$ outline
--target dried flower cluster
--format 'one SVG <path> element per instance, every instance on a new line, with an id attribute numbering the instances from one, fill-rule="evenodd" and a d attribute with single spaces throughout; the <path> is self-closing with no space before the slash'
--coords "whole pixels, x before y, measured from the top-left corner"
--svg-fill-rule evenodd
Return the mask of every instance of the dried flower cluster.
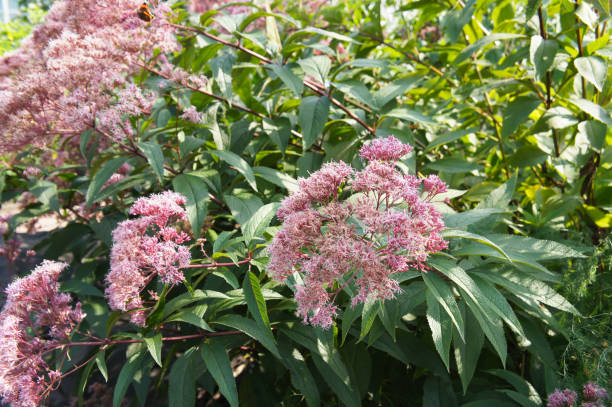
<path id="1" fill-rule="evenodd" d="M 41 149 L 59 137 L 61 142 L 67 141 L 94 125 L 114 138 L 123 139 L 131 130 L 124 116 L 139 114 L 150 109 L 154 93 L 144 93 L 140 88 L 129 82 L 128 78 L 140 68 L 141 61 L 151 56 L 154 49 L 159 49 L 163 52 L 172 52 L 180 49 L 172 28 L 164 18 L 171 10 L 164 1 L 153 11 L 156 17 L 150 24 L 138 19 L 137 12 L 141 0 L 65 0 L 54 2 L 44 24 L 37 27 L 19 50 L 0 58 L 0 136 L 3 140 L 0 153 L 22 151 L 28 144 Z"/>
<path id="2" fill-rule="evenodd" d="M 184 208 L 185 198 L 179 194 L 169 191 L 138 199 L 130 209 L 130 214 L 140 217 L 121 222 L 113 232 L 113 242 L 110 261 L 110 271 L 106 278 L 108 286 L 106 292 L 110 307 L 124 311 L 131 311 L 131 321 L 141 326 L 145 325 L 146 313 L 142 309 L 144 304 L 140 293 L 157 274 L 165 284 L 177 284 L 184 280 L 184 275 L 180 269 L 190 263 L 191 257 L 189 249 L 181 244 L 191 239 L 186 233 L 177 231 L 174 225 L 178 222 L 186 221 L 186 213 Z"/>
<path id="3" fill-rule="evenodd" d="M 14 407 L 36 407 L 58 383 L 62 373 L 49 367 L 44 358 L 45 354 L 59 345 L 68 341 L 75 327 L 85 317 L 78 302 L 74 308 L 70 306 L 71 297 L 67 294 L 60 293 L 58 279 L 67 264 L 45 260 L 28 276 L 14 281 L 6 288 L 7 299 L 0 316 L 0 394 L 4 402 L 12 402 Z"/>
<path id="4" fill-rule="evenodd" d="M 605 399 L 609 398 L 609 395 L 606 390 L 594 383 L 590 382 L 583 386 L 583 400 L 580 406 L 583 407 L 604 407 Z M 548 396 L 547 407 L 570 407 L 574 406 L 578 399 L 578 394 L 574 391 L 570 389 L 566 389 L 562 390 L 556 389 L 553 393 Z"/>
<path id="5" fill-rule="evenodd" d="M 304 276 L 304 284 L 297 287 L 298 314 L 308 323 L 326 328 L 330 326 L 337 310 L 334 304 L 335 295 L 349 284 L 354 284 L 358 292 L 352 299 L 353 305 L 364 302 L 369 297 L 377 299 L 390 299 L 400 290 L 398 282 L 393 278 L 393 274 L 413 269 L 423 270 L 429 254 L 446 248 L 447 244 L 438 233 L 444 228 L 443 218 L 431 202 L 435 196 L 446 191 L 446 185 L 436 175 L 425 178 L 402 174 L 396 167 L 397 161 L 412 150 L 394 137 L 375 140 L 361 149 L 361 157 L 369 161 L 363 171 L 357 172 L 343 162 L 325 164 L 308 178 L 299 180 L 299 191 L 284 199 L 276 216 L 284 223 L 269 247 L 270 257 L 268 268 L 277 280 L 284 281 L 297 270 Z"/>

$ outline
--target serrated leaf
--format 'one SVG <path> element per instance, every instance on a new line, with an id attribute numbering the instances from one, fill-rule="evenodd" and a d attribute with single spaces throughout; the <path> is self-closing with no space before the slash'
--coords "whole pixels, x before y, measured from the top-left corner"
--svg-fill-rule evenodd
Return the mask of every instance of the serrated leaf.
<path id="1" fill-rule="evenodd" d="M 197 347 L 191 347 L 182 355 L 176 360 L 172 366 L 169 377 L 168 400 L 168 405 L 175 407 L 194 407 L 196 400 L 196 370 L 192 362 L 192 358 L 197 357 Z"/>
<path id="2" fill-rule="evenodd" d="M 479 38 L 477 41 L 464 48 L 461 52 L 455 59 L 452 63 L 456 65 L 464 61 L 468 58 L 474 53 L 484 47 L 494 42 L 504 40 L 514 39 L 524 37 L 523 35 L 510 33 L 495 33 Z"/>
<path id="3" fill-rule="evenodd" d="M 452 337 L 452 322 L 447 313 L 440 312 L 440 304 L 429 290 L 426 295 L 427 305 L 427 310 L 426 317 L 431 331 L 432 337 L 435 347 L 447 369 L 450 370 L 449 350 Z"/>
<path id="4" fill-rule="evenodd" d="M 236 154 L 230 151 L 211 150 L 206 152 L 217 156 L 228 164 L 230 165 L 243 175 L 251 187 L 257 192 L 257 186 L 254 174 L 250 166 L 246 161 Z"/>
<path id="5" fill-rule="evenodd" d="M 186 197 L 185 209 L 186 207 L 187 217 L 192 228 L 195 239 L 198 239 L 207 214 L 207 210 L 208 190 L 205 181 L 199 177 L 187 174 L 181 174 L 173 179 L 173 183 L 174 191 Z"/>
<path id="6" fill-rule="evenodd" d="M 161 333 L 157 333 L 152 337 L 145 337 L 143 338 L 145 345 L 146 343 L 147 348 L 153 359 L 161 368 L 162 364 L 161 354 L 162 344 L 162 337 Z"/>
<path id="7" fill-rule="evenodd" d="M 541 99 L 527 96 L 516 97 L 516 99 L 507 105 L 503 113 L 503 121 L 501 133 L 503 139 L 506 139 L 516 131 L 519 127 L 540 104 Z"/>
<path id="8" fill-rule="evenodd" d="M 89 185 L 86 194 L 86 198 L 87 206 L 90 207 L 92 203 L 96 201 L 97 196 L 106 182 L 129 158 L 127 157 L 117 157 L 105 163 L 96 173 Z"/>
<path id="9" fill-rule="evenodd" d="M 264 297 L 262 293 L 258 278 L 253 272 L 249 271 L 248 270 L 243 281 L 243 290 L 249 310 L 255 319 L 261 327 L 267 330 L 270 330 L 270 324 L 267 312 L 267 308 Z"/>
<path id="10" fill-rule="evenodd" d="M 104 378 L 107 383 L 108 381 L 108 371 L 105 359 L 105 352 L 106 351 L 102 350 L 98 352 L 98 353 L 95 360 L 98 367 L 98 369 Z"/>
<path id="11" fill-rule="evenodd" d="M 184 322 L 193 325 L 202 329 L 210 332 L 214 332 L 214 331 L 203 318 L 197 315 L 190 311 L 186 310 L 185 311 L 181 311 L 173 315 L 165 321 L 168 322 Z"/>
<path id="12" fill-rule="evenodd" d="M 416 77 L 404 78 L 392 81 L 375 92 L 372 96 L 374 104 L 376 108 L 380 109 L 389 102 L 397 97 L 401 95 L 420 80 L 420 77 L 414 76 Z"/>
<path id="13" fill-rule="evenodd" d="M 400 107 L 394 109 L 385 115 L 393 117 L 400 119 L 405 120 L 412 122 L 426 124 L 436 124 L 437 122 L 431 118 L 418 111 L 404 107 Z"/>
<path id="14" fill-rule="evenodd" d="M 585 79 L 596 87 L 598 91 L 602 92 L 607 76 L 607 65 L 604 59 L 598 56 L 588 56 L 586 57 L 579 57 L 574 60 L 574 64 L 580 75 Z"/>
<path id="15" fill-rule="evenodd" d="M 202 346 L 201 350 L 203 359 L 208 370 L 218 385 L 220 391 L 225 397 L 232 407 L 239 407 L 239 402 L 238 393 L 229 358 L 223 343 L 213 338 L 207 340 Z"/>
<path id="16" fill-rule="evenodd" d="M 137 147 L 142 151 L 151 166 L 159 180 L 163 183 L 164 171 L 164 158 L 163 153 L 160 146 L 156 142 L 150 141 L 145 142 L 136 142 Z"/>
<path id="17" fill-rule="evenodd" d="M 248 246 L 253 239 L 262 236 L 264 231 L 268 226 L 274 216 L 280 205 L 278 202 L 273 202 L 260 207 L 242 227 L 245 244 Z"/>
<path id="18" fill-rule="evenodd" d="M 113 401 L 113 407 L 121 407 L 125 394 L 133 380 L 136 372 L 141 366 L 147 353 L 139 352 L 130 357 L 129 360 L 123 365 L 114 388 Z"/>
<path id="19" fill-rule="evenodd" d="M 380 301 L 373 298 L 369 297 L 364 304 L 362 312 L 361 329 L 360 333 L 359 340 L 362 340 L 370 331 L 372 327 L 378 313 L 380 306 Z"/>
<path id="20" fill-rule="evenodd" d="M 60 206 L 57 194 L 58 190 L 56 184 L 50 181 L 44 180 L 38 180 L 29 190 L 40 202 L 46 205 L 53 210 L 57 212 Z"/>
<path id="21" fill-rule="evenodd" d="M 511 261 L 510 257 L 506 253 L 503 249 L 493 242 L 485 237 L 477 234 L 461 230 L 451 229 L 447 229 L 441 232 L 441 237 L 457 237 L 475 241 L 486 245 L 492 248 L 500 253 L 504 257 L 509 261 Z"/>
<path id="22" fill-rule="evenodd" d="M 423 279 L 431 293 L 449 316 L 457 330 L 463 340 L 465 340 L 465 331 L 464 322 L 461 316 L 458 306 L 451 289 L 441 277 L 434 273 L 422 273 Z"/>
<path id="23" fill-rule="evenodd" d="M 330 106 L 330 99 L 326 96 L 319 97 L 315 96 L 308 96 L 300 102 L 298 121 L 302 132 L 303 140 L 303 146 L 305 150 L 311 147 L 317 139 L 317 137 L 323 130 L 328 118 Z"/>
<path id="24" fill-rule="evenodd" d="M 304 396 L 309 407 L 316 407 L 320 406 L 320 397 L 317 385 L 307 365 L 303 356 L 298 349 L 294 348 L 289 345 L 289 341 L 279 341 L 279 348 L 282 359 L 289 369 L 291 373 L 291 380 L 294 387 L 301 391 Z"/>
<path id="25" fill-rule="evenodd" d="M 329 58 L 325 55 L 318 55 L 320 56 L 315 56 L 305 59 L 298 60 L 298 63 L 304 72 L 314 78 L 316 81 L 325 86 L 327 81 L 328 76 L 331 66 L 331 62 Z"/>
<path id="26" fill-rule="evenodd" d="M 373 107 L 374 103 L 373 98 L 369 90 L 362 82 L 355 80 L 348 80 L 350 81 L 334 83 L 334 86 L 342 92 L 348 95 L 369 107 Z"/>
<path id="27" fill-rule="evenodd" d="M 280 359 L 282 359 L 270 329 L 264 326 L 263 328 L 256 322 L 247 318 L 238 315 L 230 314 L 225 314 L 214 321 L 215 323 L 227 326 L 241 331 L 248 335 L 259 342 L 275 356 Z"/>
<path id="28" fill-rule="evenodd" d="M 588 100 L 584 99 L 570 99 L 570 101 L 584 112 L 590 115 L 594 118 L 608 125 L 608 126 L 612 126 L 612 119 L 607 111 L 603 107 Z"/>
<path id="29" fill-rule="evenodd" d="M 325 380 L 329 385 L 332 391 L 337 395 L 344 405 L 351 407 L 353 406 L 358 407 L 362 405 L 356 392 L 345 383 L 348 381 L 348 372 L 345 377 L 339 376 L 318 354 L 313 354 L 312 358 L 315 365 Z"/>
<path id="30" fill-rule="evenodd" d="M 466 393 L 467 388 L 473 377 L 477 364 L 484 342 L 484 334 L 473 315 L 465 310 L 465 305 L 461 303 L 461 310 L 466 322 L 466 333 L 467 341 L 463 341 L 458 335 L 456 329 L 453 328 L 453 335 L 454 355 L 464 394 Z"/>
<path id="31" fill-rule="evenodd" d="M 286 189 L 289 192 L 296 192 L 299 188 L 297 180 L 293 178 L 285 173 L 272 168 L 266 167 L 253 167 L 252 169 L 255 174 L 262 177 L 267 181 Z"/>
<path id="32" fill-rule="evenodd" d="M 298 77 L 285 65 L 270 64 L 265 66 L 270 68 L 299 99 L 302 94 L 304 85 L 302 80 Z"/>

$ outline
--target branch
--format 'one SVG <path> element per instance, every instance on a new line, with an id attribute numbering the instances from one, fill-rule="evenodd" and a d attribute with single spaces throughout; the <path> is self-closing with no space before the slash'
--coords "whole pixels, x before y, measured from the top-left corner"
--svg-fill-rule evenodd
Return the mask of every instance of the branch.
<path id="1" fill-rule="evenodd" d="M 374 136 L 376 132 L 375 129 L 366 123 L 339 101 L 331 96 L 330 90 L 315 82 L 304 78 L 303 84 L 317 94 L 321 96 L 327 96 L 330 100 L 330 102 L 345 112 L 350 117 L 358 123 Z M 224 40 L 203 30 L 178 24 L 168 23 L 171 26 L 178 29 L 197 33 L 222 44 L 236 49 L 249 55 L 257 59 L 266 64 L 271 64 L 274 62 L 266 57 L 239 44 Z"/>

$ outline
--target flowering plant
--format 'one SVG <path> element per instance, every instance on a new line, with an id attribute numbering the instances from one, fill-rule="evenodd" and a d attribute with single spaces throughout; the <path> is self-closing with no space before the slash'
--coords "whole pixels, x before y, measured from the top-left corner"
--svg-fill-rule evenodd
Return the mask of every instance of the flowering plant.
<path id="1" fill-rule="evenodd" d="M 0 256 L 6 263 L 6 300 L 0 315 L 0 398 L 14 406 L 122 405 L 190 407 L 197 405 L 392 405 L 473 406 L 517 403 L 527 406 L 543 404 L 548 390 L 555 388 L 569 320 L 580 312 L 556 291 L 561 273 L 567 278 L 607 227 L 607 186 L 594 175 L 609 170 L 605 145 L 609 85 L 601 77 L 609 53 L 604 46 L 605 7 L 582 1 L 576 11 L 556 1 L 512 9 L 506 1 L 470 2 L 449 8 L 439 2 L 382 2 L 266 1 L 239 4 L 213 1 L 57 0 L 21 47 L 0 57 Z M 550 53 L 575 48 L 567 33 L 577 29 L 590 43 L 580 56 Z M 547 6 L 564 13 L 551 17 L 564 32 L 547 35 L 544 16 Z M 586 403 L 600 403 L 603 393 L 591 385 L 584 393 Z M 573 401 L 571 391 L 550 398 Z"/>

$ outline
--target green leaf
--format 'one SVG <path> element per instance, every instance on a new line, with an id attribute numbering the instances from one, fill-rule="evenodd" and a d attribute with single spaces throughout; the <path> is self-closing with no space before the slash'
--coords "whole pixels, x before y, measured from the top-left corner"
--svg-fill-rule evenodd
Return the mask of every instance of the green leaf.
<path id="1" fill-rule="evenodd" d="M 245 224 L 263 204 L 260 198 L 253 194 L 247 193 L 240 193 L 242 194 L 230 195 L 224 195 L 224 199 L 230 209 L 235 221 L 240 225 Z"/>
<path id="2" fill-rule="evenodd" d="M 508 161 L 508 164 L 514 167 L 524 168 L 533 166 L 538 165 L 546 161 L 548 155 L 536 146 L 530 144 L 526 144 L 520 148 L 512 155 Z"/>
<path id="3" fill-rule="evenodd" d="M 503 139 L 506 139 L 516 131 L 519 127 L 540 104 L 541 100 L 538 98 L 527 96 L 518 97 L 507 106 L 503 113 L 503 121 L 501 133 Z"/>
<path id="4" fill-rule="evenodd" d="M 232 71 L 233 65 L 236 59 L 236 55 L 225 53 L 210 60 L 210 65 L 215 82 L 219 87 L 223 95 L 226 99 L 230 99 L 232 95 Z"/>
<path id="5" fill-rule="evenodd" d="M 584 112 L 590 115 L 594 118 L 608 125 L 608 126 L 612 126 L 612 119 L 607 111 L 603 107 L 588 100 L 584 99 L 570 99 L 570 102 L 574 104 Z"/>
<path id="6" fill-rule="evenodd" d="M 486 245 L 492 248 L 497 251 L 509 261 L 511 261 L 510 257 L 506 253 L 503 249 L 487 238 L 477 234 L 465 231 L 453 229 L 447 229 L 441 232 L 441 237 L 457 237 L 472 240 Z"/>
<path id="7" fill-rule="evenodd" d="M 99 351 L 96 357 L 96 363 L 100 372 L 104 378 L 107 383 L 108 381 L 108 371 L 105 359 L 105 352 L 106 351 L 103 350 Z"/>
<path id="8" fill-rule="evenodd" d="M 464 211 L 464 212 L 448 214 L 443 214 L 445 226 L 449 228 L 454 229 L 467 226 L 487 218 L 492 215 L 501 214 L 507 212 L 502 209 L 489 208 L 484 209 L 476 209 Z"/>
<path id="9" fill-rule="evenodd" d="M 465 340 L 465 333 L 464 322 L 461 316 L 458 306 L 451 289 L 441 277 L 434 273 L 422 273 L 423 279 L 431 293 L 449 316 L 456 328 L 462 339 Z"/>
<path id="10" fill-rule="evenodd" d="M 252 272 L 248 270 L 243 281 L 243 290 L 249 310 L 255 319 L 261 327 L 267 330 L 270 330 L 270 324 L 267 311 L 267 307 L 261 289 L 257 276 Z"/>
<path id="11" fill-rule="evenodd" d="M 192 229 L 195 239 L 198 239 L 207 214 L 207 210 L 208 190 L 205 182 L 202 178 L 188 174 L 180 174 L 172 180 L 174 191 L 186 197 L 185 205 L 188 219 Z"/>
<path id="12" fill-rule="evenodd" d="M 270 138 L 279 148 L 284 154 L 287 148 L 289 139 L 291 135 L 291 130 L 292 126 L 290 120 L 284 117 L 282 117 L 273 119 L 265 118 L 262 121 L 264 130 Z"/>
<path id="13" fill-rule="evenodd" d="M 534 16 L 537 11 L 537 9 L 541 6 L 542 2 L 542 0 L 528 0 L 528 3 L 525 12 L 526 21 L 528 21 Z"/>
<path id="14" fill-rule="evenodd" d="M 310 96 L 303 99 L 300 104 L 299 111 L 298 121 L 302 131 L 304 150 L 305 150 L 311 147 L 317 139 L 317 137 L 323 130 L 328 118 L 330 106 L 330 99 L 326 96 L 319 97 L 315 96 Z"/>
<path id="15" fill-rule="evenodd" d="M 457 56 L 453 62 L 454 65 L 458 65 L 460 63 L 464 61 L 468 58 L 474 53 L 480 49 L 494 42 L 504 40 L 514 39 L 524 37 L 524 36 L 519 34 L 505 33 L 494 33 L 480 38 L 476 41 L 462 50 L 460 54 Z"/>
<path id="16" fill-rule="evenodd" d="M 598 91 L 602 92 L 607 76 L 607 65 L 604 59 L 599 56 L 589 56 L 585 57 L 579 57 L 574 60 L 574 64 L 581 76 L 596 87 Z"/>
<path id="17" fill-rule="evenodd" d="M 212 133 L 214 142 L 218 150 L 225 150 L 230 147 L 231 141 L 229 135 L 222 131 L 217 120 L 218 110 L 221 104 L 217 103 L 213 103 L 210 107 L 205 113 L 203 117 L 203 123 L 210 131 Z"/>
<path id="18" fill-rule="evenodd" d="M 466 393 L 467 388 L 473 377 L 484 342 L 484 334 L 477 322 L 472 313 L 466 311 L 464 303 L 461 303 L 461 310 L 466 322 L 466 337 L 469 339 L 465 341 L 462 340 L 454 328 L 453 333 L 454 355 L 464 394 Z"/>
<path id="19" fill-rule="evenodd" d="M 304 396 L 309 407 L 317 407 L 321 405 L 319 391 L 316 383 L 305 361 L 303 356 L 298 349 L 292 347 L 287 340 L 279 341 L 279 348 L 282 359 L 289 369 L 291 373 L 291 381 L 294 387 L 301 391 Z"/>
<path id="20" fill-rule="evenodd" d="M 531 36 L 530 51 L 530 57 L 531 63 L 536 67 L 536 77 L 541 80 L 545 74 L 553 65 L 555 58 L 555 56 L 559 48 L 557 41 L 550 39 L 543 39 L 540 35 Z"/>
<path id="21" fill-rule="evenodd" d="M 273 336 L 269 328 L 265 327 L 262 328 L 257 322 L 241 316 L 233 314 L 225 314 L 214 321 L 215 323 L 227 326 L 239 330 L 243 332 L 262 344 L 267 349 L 275 356 L 280 359 L 282 359 Z"/>
<path id="22" fill-rule="evenodd" d="M 75 279 L 64 281 L 61 284 L 61 291 L 67 292 L 71 292 L 76 294 L 97 297 L 104 297 L 104 293 L 94 286 L 81 280 Z"/>
<path id="23" fill-rule="evenodd" d="M 342 316 L 342 333 L 341 331 L 342 339 L 342 344 L 344 344 L 347 335 L 354 321 L 359 318 L 363 311 L 363 304 L 359 304 L 354 306 L 350 306 L 345 309 Z"/>
<path id="24" fill-rule="evenodd" d="M 483 307 L 472 299 L 472 296 L 468 295 L 464 290 L 460 288 L 463 299 L 478 322 L 483 332 L 493 346 L 499 356 L 503 366 L 505 366 L 507 357 L 507 344 L 504 332 L 503 324 L 501 319 L 495 316 L 492 312 L 482 311 Z"/>
<path id="25" fill-rule="evenodd" d="M 348 372 L 345 376 L 340 376 L 320 357 L 316 354 L 312 354 L 312 359 L 315 365 L 333 392 L 337 395 L 344 405 L 350 407 L 354 406 L 357 407 L 362 406 L 357 393 L 345 383 L 349 380 Z"/>
<path id="26" fill-rule="evenodd" d="M 211 151 L 206 151 L 210 154 L 214 154 L 224 161 L 230 165 L 243 175 L 251 187 L 257 192 L 257 186 L 255 178 L 253 171 L 249 165 L 246 161 L 236 154 L 230 151 L 209 150 Z"/>
<path id="27" fill-rule="evenodd" d="M 29 190 L 39 201 L 58 213 L 60 206 L 57 194 L 57 185 L 51 181 L 43 180 L 38 180 Z"/>
<path id="28" fill-rule="evenodd" d="M 537 391 L 533 386 L 533 385 L 520 376 L 513 372 L 506 370 L 496 369 L 492 369 L 487 371 L 490 373 L 505 380 L 509 383 L 521 394 L 526 395 L 531 402 L 532 400 L 534 406 L 538 406 L 542 405 L 542 401 Z"/>
<path id="29" fill-rule="evenodd" d="M 153 169 L 159 180 L 163 183 L 164 171 L 164 157 L 161 148 L 158 143 L 151 141 L 146 142 L 139 142 L 135 143 L 138 147 L 144 154 L 147 160 Z"/>
<path id="30" fill-rule="evenodd" d="M 194 407 L 196 400 L 196 375 L 198 375 L 197 368 L 193 362 L 194 358 L 198 357 L 197 352 L 197 347 L 191 347 L 175 361 L 170 372 L 169 378 L 168 399 L 168 405 L 174 407 Z"/>
<path id="31" fill-rule="evenodd" d="M 108 180 L 129 158 L 127 157 L 117 157 L 107 162 L 98 170 L 88 186 L 86 197 L 87 206 L 90 207 L 92 203 L 96 201 L 99 194 L 103 186 Z"/>
<path id="32" fill-rule="evenodd" d="M 414 77 L 398 79 L 391 82 L 387 84 L 380 89 L 375 92 L 372 96 L 373 100 L 373 105 L 378 109 L 380 109 L 392 100 L 401 95 L 420 80 L 419 76 L 414 76 Z"/>
<path id="33" fill-rule="evenodd" d="M 507 182 L 503 184 L 499 187 L 494 190 L 483 200 L 477 205 L 476 209 L 485 209 L 489 208 L 506 209 L 513 195 L 516 186 L 517 176 L 516 172 Z"/>
<path id="34" fill-rule="evenodd" d="M 266 180 L 280 187 L 285 188 L 289 192 L 295 192 L 299 189 L 297 180 L 288 175 L 287 174 L 272 168 L 266 167 L 253 167 L 252 169 L 255 175 L 260 176 Z"/>
<path id="35" fill-rule="evenodd" d="M 248 246 L 253 239 L 258 237 L 262 237 L 264 231 L 268 226 L 280 206 L 279 202 L 273 202 L 260 207 L 251 217 L 248 221 L 241 226 L 243 232 L 245 244 Z"/>
<path id="36" fill-rule="evenodd" d="M 431 292 L 427 291 L 426 297 L 427 301 L 427 313 L 426 315 L 429 326 L 431 330 L 433 342 L 448 371 L 450 371 L 449 353 L 452 336 L 452 322 L 447 313 L 440 313 L 440 304 Z"/>
<path id="37" fill-rule="evenodd" d="M 293 73 L 286 65 L 269 64 L 265 66 L 271 69 L 285 84 L 290 90 L 292 90 L 297 97 L 300 98 L 302 94 L 304 85 L 302 80 Z"/>
<path id="38" fill-rule="evenodd" d="M 418 111 L 411 109 L 403 107 L 399 107 L 394 109 L 385 115 L 408 121 L 417 123 L 426 124 L 437 124 L 437 122 L 431 118 L 425 115 Z"/>
<path id="39" fill-rule="evenodd" d="M 582 1 L 579 6 L 575 13 L 578 18 L 592 30 L 595 31 L 595 27 L 597 26 L 598 22 L 598 17 L 595 11 L 590 3 Z"/>
<path id="40" fill-rule="evenodd" d="M 426 167 L 437 171 L 441 171 L 449 173 L 461 173 L 470 172 L 475 170 L 482 169 L 482 166 L 457 157 L 449 157 L 440 159 L 426 164 Z"/>
<path id="41" fill-rule="evenodd" d="M 525 337 L 525 333 L 514 311 L 503 295 L 496 289 L 494 285 L 474 274 L 472 278 L 484 295 L 487 300 L 487 303 L 490 304 L 489 308 L 502 318 L 514 332 L 524 337 Z"/>
<path id="42" fill-rule="evenodd" d="M 214 338 L 208 340 L 202 346 L 202 357 L 205 362 L 206 366 L 219 387 L 220 391 L 225 397 L 232 407 L 239 407 L 239 402 L 238 393 L 229 358 L 225 348 L 222 343 Z"/>
<path id="43" fill-rule="evenodd" d="M 214 331 L 203 318 L 188 310 L 184 310 L 177 313 L 168 318 L 165 322 L 184 322 L 193 325 L 202 329 L 210 332 L 214 332 Z"/>
<path id="44" fill-rule="evenodd" d="M 153 359 L 161 368 L 162 364 L 161 354 L 162 344 L 162 337 L 161 333 L 157 333 L 152 337 L 144 337 L 143 340 L 146 345 L 149 352 L 153 358 Z"/>
<path id="45" fill-rule="evenodd" d="M 380 308 L 380 301 L 377 300 L 369 296 L 364 304 L 362 312 L 361 329 L 359 340 L 361 340 L 368 334 L 372 327 L 377 315 Z"/>
<path id="46" fill-rule="evenodd" d="M 607 127 L 603 123 L 592 120 L 584 121 L 578 124 L 578 129 L 581 134 L 589 140 L 590 147 L 597 151 L 602 150 L 605 146 L 605 140 L 607 131 Z"/>
<path id="47" fill-rule="evenodd" d="M 78 386 L 78 390 L 77 394 L 79 403 L 79 405 L 83 405 L 83 394 L 87 385 L 88 380 L 94 365 L 90 360 L 81 372 Z"/>
<path id="48" fill-rule="evenodd" d="M 437 137 L 430 142 L 427 146 L 425 151 L 429 151 L 433 149 L 442 145 L 445 145 L 461 138 L 469 134 L 473 133 L 478 130 L 473 128 L 472 129 L 462 130 L 464 129 L 457 130 L 442 134 L 442 135 Z"/>
<path id="49" fill-rule="evenodd" d="M 298 60 L 298 63 L 304 72 L 308 75 L 312 77 L 318 82 L 326 87 L 326 84 L 330 68 L 331 68 L 331 62 L 329 58 L 325 55 L 318 55 L 320 56 L 315 56 L 305 59 Z"/>
<path id="50" fill-rule="evenodd" d="M 348 80 L 350 81 L 334 83 L 334 86 L 342 92 L 348 95 L 369 107 L 374 107 L 374 101 L 372 96 L 369 90 L 362 82 L 355 80 Z"/>
<path id="51" fill-rule="evenodd" d="M 139 352 L 131 356 L 121 369 L 121 370 L 114 388 L 113 401 L 113 407 L 121 407 L 125 394 L 129 386 L 132 382 L 135 374 L 141 367 L 142 363 L 146 357 L 146 353 Z"/>

